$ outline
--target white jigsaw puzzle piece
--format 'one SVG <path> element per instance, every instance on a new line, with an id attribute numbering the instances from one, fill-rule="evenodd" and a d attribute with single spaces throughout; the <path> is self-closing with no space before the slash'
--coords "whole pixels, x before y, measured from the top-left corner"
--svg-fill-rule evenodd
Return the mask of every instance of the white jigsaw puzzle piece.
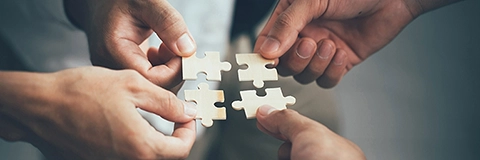
<path id="1" fill-rule="evenodd" d="M 266 91 L 266 96 L 260 97 L 256 95 L 256 91 L 254 90 L 241 91 L 240 93 L 242 100 L 243 101 L 234 101 L 232 104 L 232 108 L 236 109 L 234 110 L 239 110 L 244 109 L 245 113 L 247 119 L 251 119 L 256 117 L 256 113 L 258 108 L 263 105 L 269 105 L 275 108 L 280 110 L 282 109 L 286 109 L 287 104 L 289 106 L 295 104 L 296 100 L 293 96 L 291 96 L 283 97 L 282 93 L 281 88 L 267 88 Z"/>
<path id="2" fill-rule="evenodd" d="M 199 90 L 185 90 L 185 101 L 193 101 L 197 103 L 197 114 L 196 118 L 201 120 L 202 125 L 206 127 L 211 127 L 213 124 L 213 120 L 226 120 L 226 107 L 217 107 L 213 104 L 216 102 L 224 102 L 224 94 L 222 90 L 209 90 L 209 87 L 207 83 L 201 83 L 197 86 Z"/>
<path id="3" fill-rule="evenodd" d="M 182 70 L 183 80 L 196 80 L 197 78 L 197 74 L 200 73 L 205 73 L 206 75 L 206 79 L 208 80 L 221 81 L 221 71 L 229 71 L 231 68 L 231 64 L 228 62 L 220 62 L 220 53 L 218 52 L 205 52 L 205 57 L 201 59 L 197 57 L 196 58 L 196 54 L 191 55 L 193 56 L 187 57 L 183 57 L 182 60 Z"/>
<path id="4" fill-rule="evenodd" d="M 252 81 L 253 79 L 253 85 L 257 88 L 262 88 L 264 85 L 264 81 L 276 81 L 278 80 L 278 76 L 277 71 L 275 68 L 270 69 L 265 67 L 266 65 L 271 64 L 273 65 L 275 61 L 273 60 L 269 60 L 264 58 L 259 54 L 253 53 L 250 53 L 246 54 L 236 54 L 236 60 L 238 64 L 238 65 L 242 65 L 246 64 L 248 67 L 247 69 L 239 69 L 238 71 L 238 75 L 239 81 Z"/>

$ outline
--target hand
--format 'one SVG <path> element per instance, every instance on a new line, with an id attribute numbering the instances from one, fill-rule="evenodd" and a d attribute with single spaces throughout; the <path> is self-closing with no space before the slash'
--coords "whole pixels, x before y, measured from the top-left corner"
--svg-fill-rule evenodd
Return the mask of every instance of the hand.
<path id="1" fill-rule="evenodd" d="M 196 51 L 196 45 L 181 15 L 165 0 L 101 0 L 103 1 L 93 0 L 80 1 L 72 0 L 65 0 L 65 9 L 71 21 L 76 24 L 85 31 L 88 37 L 91 60 L 94 65 L 103 66 L 116 69 L 133 69 L 137 71 L 154 83 L 163 87 L 169 88 L 179 83 L 181 78 L 181 74 L 169 66 L 176 65 L 178 56 L 190 56 Z M 159 50 L 152 49 L 146 53 L 142 52 L 139 46 L 146 39 L 151 35 L 154 30 L 163 42 Z M 171 81 L 172 77 L 175 77 L 175 81 Z M 176 58 L 172 63 L 172 57 Z"/>
<path id="2" fill-rule="evenodd" d="M 362 1 L 340 0 L 280 0 L 266 25 L 261 32 L 255 44 L 255 52 L 259 53 L 266 58 L 271 59 L 280 58 L 278 66 L 279 72 L 283 76 L 293 75 L 297 81 L 304 84 L 316 81 L 319 86 L 326 88 L 330 88 L 336 85 L 349 70 L 386 45 L 411 21 L 420 14 L 416 1 L 408 2 L 401 0 L 372 0 Z"/>
<path id="3" fill-rule="evenodd" d="M 54 73 L 45 74 L 16 72 L 0 72 L 0 91 L 2 95 L 0 99 L 0 113 L 23 125 L 28 130 L 24 130 L 16 125 L 20 130 L 16 133 L 27 133 L 16 138 L 32 143 L 48 156 L 55 158 L 66 159 L 153 159 L 163 158 L 170 159 L 186 158 L 195 140 L 195 124 L 193 120 L 196 113 L 195 107 L 190 107 L 170 92 L 151 83 L 137 72 L 132 70 L 114 71 L 96 67 L 86 67 L 66 70 Z M 166 136 L 154 129 L 137 111 L 136 107 L 157 114 L 166 119 L 175 122 L 175 129 L 172 136 Z"/>
<path id="4" fill-rule="evenodd" d="M 364 160 L 366 159 L 360 148 L 352 142 L 336 134 L 323 125 L 319 123 L 301 115 L 296 111 L 288 109 L 279 111 L 269 106 L 263 106 L 258 109 L 257 115 L 257 126 L 261 131 L 278 139 L 285 141 L 280 147 L 278 152 L 279 159 L 305 160 L 312 159 L 337 159 L 360 160 Z"/>

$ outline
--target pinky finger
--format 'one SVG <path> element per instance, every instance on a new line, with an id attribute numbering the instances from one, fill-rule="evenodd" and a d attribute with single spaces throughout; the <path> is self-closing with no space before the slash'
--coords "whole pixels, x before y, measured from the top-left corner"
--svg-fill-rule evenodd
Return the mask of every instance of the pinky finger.
<path id="1" fill-rule="evenodd" d="M 333 59 L 326 69 L 323 75 L 319 77 L 316 81 L 319 86 L 323 88 L 331 88 L 337 85 L 342 78 L 346 73 L 347 71 L 346 67 L 348 62 L 348 58 L 346 53 L 343 49 L 338 49 L 333 58 Z"/>

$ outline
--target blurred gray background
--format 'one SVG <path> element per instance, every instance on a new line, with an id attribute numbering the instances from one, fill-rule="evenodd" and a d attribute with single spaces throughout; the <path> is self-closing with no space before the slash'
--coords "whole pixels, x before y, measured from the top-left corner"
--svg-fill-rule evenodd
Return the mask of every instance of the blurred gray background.
<path id="1" fill-rule="evenodd" d="M 343 135 L 355 142 L 363 149 L 368 159 L 389 160 L 420 159 L 480 159 L 480 93 L 480 0 L 470 0 L 448 6 L 423 15 L 407 26 L 395 40 L 383 49 L 350 71 L 336 88 L 337 99 L 341 106 L 343 121 Z"/>
<path id="2" fill-rule="evenodd" d="M 336 97 L 341 110 L 342 134 L 356 143 L 362 148 L 368 159 L 388 160 L 419 159 L 480 159 L 480 112 L 480 96 L 477 92 L 480 88 L 480 72 L 478 62 L 480 55 L 480 0 L 470 0 L 451 5 L 423 15 L 410 24 L 392 43 L 356 67 L 344 77 L 341 83 L 333 89 L 336 93 Z M 39 152 L 25 143 L 10 143 L 0 140 L 0 159 L 37 159 Z"/>

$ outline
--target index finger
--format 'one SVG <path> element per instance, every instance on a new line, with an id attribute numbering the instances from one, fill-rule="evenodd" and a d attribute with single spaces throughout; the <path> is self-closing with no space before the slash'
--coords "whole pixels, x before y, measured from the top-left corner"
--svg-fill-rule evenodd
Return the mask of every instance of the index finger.
<path id="1" fill-rule="evenodd" d="M 321 16 L 325 11 L 329 1 L 293 0 L 280 0 L 266 25 L 260 33 L 258 38 L 255 44 L 254 51 L 269 59 L 274 59 L 283 55 L 295 42 L 300 31 L 311 21 L 315 18 Z"/>

